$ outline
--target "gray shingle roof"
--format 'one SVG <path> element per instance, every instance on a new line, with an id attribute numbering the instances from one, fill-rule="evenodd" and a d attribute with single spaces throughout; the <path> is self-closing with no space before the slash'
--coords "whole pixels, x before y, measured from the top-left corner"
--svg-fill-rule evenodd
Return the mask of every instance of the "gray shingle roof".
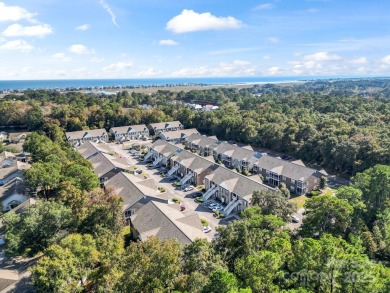
<path id="1" fill-rule="evenodd" d="M 12 270 L 0 269 L 0 291 L 2 291 L 14 284 L 18 281 L 19 277 L 18 271 L 16 270 Z"/>
<path id="2" fill-rule="evenodd" d="M 110 132 L 121 134 L 123 134 L 131 132 L 139 132 L 143 131 L 148 130 L 148 129 L 145 124 L 142 124 L 138 125 L 132 125 L 128 126 L 114 127 L 110 129 Z"/>
<path id="3" fill-rule="evenodd" d="M 210 148 L 216 147 L 218 140 L 213 138 L 198 134 L 192 134 L 187 138 L 187 142 L 189 142 L 201 147 L 212 147 Z"/>
<path id="4" fill-rule="evenodd" d="M 101 177 L 112 170 L 116 169 L 117 168 L 122 169 L 126 169 L 130 167 L 128 162 L 126 158 L 117 158 L 113 156 L 106 154 L 101 153 L 97 155 L 90 158 L 89 160 L 92 164 L 94 171 L 98 176 L 99 177 Z"/>
<path id="5" fill-rule="evenodd" d="M 237 158 L 236 159 L 249 161 L 252 157 L 257 156 L 258 156 L 258 153 L 254 152 L 254 151 L 239 147 L 235 145 L 224 142 L 221 142 L 216 146 L 215 151 L 217 151 L 217 153 L 221 153 L 233 158 Z"/>
<path id="6" fill-rule="evenodd" d="M 158 140 L 149 146 L 149 147 L 158 153 L 163 155 L 166 157 L 170 155 L 180 149 L 180 148 L 172 144 L 162 140 Z"/>
<path id="7" fill-rule="evenodd" d="M 77 151 L 86 159 L 87 159 L 93 155 L 99 153 L 103 153 L 108 154 L 112 153 L 112 151 L 109 146 L 108 144 L 102 143 L 97 143 L 89 141 L 86 141 L 79 146 L 77 147 Z"/>
<path id="8" fill-rule="evenodd" d="M 190 169 L 198 174 L 202 173 L 205 170 L 212 166 L 216 165 L 215 163 L 204 158 L 194 154 L 188 151 L 182 151 L 181 153 L 176 156 L 172 158 L 173 161 L 178 163 Z"/>
<path id="9" fill-rule="evenodd" d="M 253 180 L 247 177 L 221 166 L 211 173 L 205 177 L 205 178 L 219 185 L 223 188 L 228 190 L 240 196 L 241 197 L 246 199 L 252 195 L 254 191 L 267 190 L 275 190 L 275 189 Z"/>
<path id="10" fill-rule="evenodd" d="M 0 179 L 4 179 L 8 177 L 12 174 L 19 171 L 24 171 L 30 168 L 31 166 L 30 164 L 17 161 L 13 159 L 7 159 L 2 162 L 0 162 Z"/>
<path id="11" fill-rule="evenodd" d="M 144 241 L 151 236 L 155 236 L 161 239 L 176 239 L 183 244 L 191 244 L 195 239 L 200 238 L 209 239 L 202 231 L 203 228 L 199 216 L 195 213 L 187 215 L 184 214 L 178 210 L 176 205 L 170 205 L 151 201 L 140 209 L 136 214 L 131 217 L 131 221 L 136 230 L 140 233 L 141 240 Z"/>
<path id="12" fill-rule="evenodd" d="M 150 127 L 157 130 L 162 129 L 166 129 L 168 127 L 181 127 L 182 125 L 180 121 L 172 121 L 168 122 L 154 123 L 150 124 Z"/>
<path id="13" fill-rule="evenodd" d="M 89 137 L 100 137 L 104 135 L 108 135 L 105 129 L 95 129 L 91 130 L 86 130 L 70 132 L 66 132 L 66 138 L 69 139 L 81 139 Z"/>
<path id="14" fill-rule="evenodd" d="M 198 134 L 199 132 L 194 128 L 190 129 L 185 129 L 176 131 L 166 132 L 160 133 L 160 135 L 161 139 L 166 140 L 171 140 L 184 139 L 193 134 Z"/>
<path id="15" fill-rule="evenodd" d="M 278 174 L 296 180 L 306 181 L 310 176 L 317 174 L 320 175 L 320 171 L 310 168 L 303 166 L 299 163 L 290 162 L 270 156 L 264 155 L 259 158 L 256 164 L 260 167 L 264 169 L 269 170 Z"/>
<path id="16" fill-rule="evenodd" d="M 106 188 L 114 188 L 117 195 L 121 196 L 124 200 L 124 211 L 135 204 L 142 199 L 146 195 L 151 197 L 158 196 L 159 192 L 157 188 L 158 188 L 153 179 L 149 179 L 145 180 L 140 177 L 131 174 L 120 172 L 110 179 L 104 184 Z"/>
<path id="17" fill-rule="evenodd" d="M 16 177 L 6 184 L 0 187 L 0 200 L 1 202 L 5 200 L 11 196 L 15 194 L 25 195 L 28 191 L 25 184 L 24 180 L 22 178 Z"/>

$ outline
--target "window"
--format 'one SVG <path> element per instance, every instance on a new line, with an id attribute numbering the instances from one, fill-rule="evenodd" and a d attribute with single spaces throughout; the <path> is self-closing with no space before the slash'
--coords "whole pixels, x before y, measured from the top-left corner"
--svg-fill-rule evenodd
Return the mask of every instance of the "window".
<path id="1" fill-rule="evenodd" d="M 291 184 L 295 184 L 295 180 L 291 179 Z"/>

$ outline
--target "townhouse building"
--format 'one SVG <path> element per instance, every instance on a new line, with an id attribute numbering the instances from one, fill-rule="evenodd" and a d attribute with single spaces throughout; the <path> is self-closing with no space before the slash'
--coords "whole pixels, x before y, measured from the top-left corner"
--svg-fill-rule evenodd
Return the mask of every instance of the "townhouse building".
<path id="1" fill-rule="evenodd" d="M 145 161 L 153 160 L 153 166 L 156 167 L 160 165 L 167 166 L 168 166 L 170 158 L 175 155 L 181 152 L 183 150 L 182 149 L 168 142 L 162 140 L 158 140 L 148 147 L 148 152 L 144 158 Z"/>
<path id="2" fill-rule="evenodd" d="M 183 143 L 187 140 L 190 135 L 195 134 L 199 134 L 199 132 L 194 128 L 190 129 L 181 129 L 176 131 L 162 132 L 158 135 L 160 139 L 168 142 L 176 144 L 177 143 Z"/>
<path id="3" fill-rule="evenodd" d="M 158 135 L 162 132 L 168 132 L 180 130 L 185 128 L 184 127 L 181 123 L 180 121 L 172 121 L 170 122 L 165 122 L 157 123 L 153 123 L 148 126 L 150 133 L 150 135 Z"/>
<path id="4" fill-rule="evenodd" d="M 185 141 L 185 146 L 192 151 L 196 151 L 199 155 L 207 157 L 208 156 L 212 156 L 213 154 L 214 149 L 217 145 L 218 144 L 218 140 L 213 138 L 198 134 L 193 133 Z"/>
<path id="5" fill-rule="evenodd" d="M 80 144 L 87 141 L 100 142 L 108 142 L 109 140 L 108 134 L 106 130 L 104 129 L 96 129 L 92 130 L 86 130 L 70 132 L 66 132 L 66 137 L 69 142 L 74 145 L 75 144 Z"/>
<path id="6" fill-rule="evenodd" d="M 129 126 L 115 127 L 111 128 L 109 132 L 113 135 L 114 139 L 118 142 L 122 142 L 127 140 L 131 140 L 144 138 L 148 138 L 149 136 L 149 131 L 148 127 L 144 124 L 139 124 L 141 125 L 133 125 Z"/>

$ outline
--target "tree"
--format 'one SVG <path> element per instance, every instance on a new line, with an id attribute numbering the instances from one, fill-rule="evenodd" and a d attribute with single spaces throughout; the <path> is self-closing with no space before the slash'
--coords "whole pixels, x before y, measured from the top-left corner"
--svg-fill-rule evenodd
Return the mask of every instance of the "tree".
<path id="1" fill-rule="evenodd" d="M 48 248 L 44 257 L 39 260 L 36 266 L 32 268 L 32 280 L 34 284 L 40 292 L 44 292 L 75 291 L 82 291 L 88 283 L 90 276 L 98 264 L 100 255 L 96 247 L 95 240 L 89 235 L 72 234 L 61 240 L 59 245 L 56 244 Z"/>
<path id="2" fill-rule="evenodd" d="M 278 279 L 283 277 L 284 273 L 282 269 L 283 262 L 278 254 L 264 250 L 247 256 L 247 257 L 236 260 L 235 273 L 242 282 L 244 286 L 249 287 L 255 292 L 277 292 L 279 288 L 278 284 Z"/>
<path id="3" fill-rule="evenodd" d="M 5 230 L 6 253 L 12 255 L 21 255 L 26 254 L 33 255 L 44 250 L 61 237 L 62 232 L 71 226 L 71 209 L 60 203 L 47 201 L 39 201 L 23 213 L 19 215 L 12 212 L 7 213 L 4 217 L 3 221 Z"/>
<path id="4" fill-rule="evenodd" d="M 74 186 L 83 191 L 87 191 L 88 192 L 98 187 L 99 187 L 100 183 L 98 178 L 97 175 L 88 168 L 84 166 L 76 164 L 72 164 L 66 168 L 65 173 L 66 180 L 72 182 Z"/>
<path id="5" fill-rule="evenodd" d="M 176 240 L 160 240 L 155 237 L 150 237 L 147 241 L 131 243 L 126 253 L 123 264 L 124 272 L 118 291 L 131 292 L 161 292 L 173 289 L 177 277 L 181 268 L 180 262 L 181 252 L 180 246 Z"/>
<path id="6" fill-rule="evenodd" d="M 338 235 L 343 236 L 345 233 L 351 222 L 351 218 L 353 211 L 353 207 L 345 200 L 333 196 L 324 195 L 320 196 L 316 196 L 307 200 L 304 206 L 306 214 L 303 220 L 303 224 L 301 228 L 302 234 L 308 237 L 316 237 L 320 236 L 324 233 L 331 233 L 334 235 Z"/>
<path id="7" fill-rule="evenodd" d="M 27 127 L 28 125 L 29 130 L 40 130 L 43 125 L 44 119 L 44 115 L 42 110 L 39 106 L 35 105 L 33 107 L 26 111 L 25 115 L 26 123 Z"/>
<path id="8" fill-rule="evenodd" d="M 282 182 L 279 186 L 279 189 L 282 195 L 288 199 L 290 198 L 290 191 L 286 186 L 286 184 Z"/>
<path id="9" fill-rule="evenodd" d="M 280 238 L 289 239 L 288 231 L 283 220 L 273 215 L 262 215 L 259 207 L 245 209 L 242 214 L 243 220 L 230 222 L 227 226 L 222 226 L 218 227 L 219 237 L 215 239 L 214 244 L 216 252 L 220 254 L 230 270 L 233 270 L 236 259 L 243 258 L 253 253 L 274 245 L 274 240 Z"/>
<path id="10" fill-rule="evenodd" d="M 359 173 L 353 178 L 353 182 L 352 186 L 362 191 L 362 198 L 365 205 L 367 209 L 365 219 L 368 224 L 372 223 L 372 221 L 375 221 L 375 215 L 390 206 L 390 166 L 382 165 L 376 165 L 366 170 L 363 173 Z"/>
<path id="11" fill-rule="evenodd" d="M 323 176 L 321 176 L 320 181 L 320 187 L 321 189 L 325 189 L 327 186 L 327 177 Z"/>
<path id="12" fill-rule="evenodd" d="M 231 273 L 226 270 L 222 269 L 217 269 L 211 273 L 210 278 L 208 282 L 201 292 L 206 293 L 224 293 L 237 292 L 238 290 L 238 282 L 234 274 Z"/>
<path id="13" fill-rule="evenodd" d="M 267 215 L 275 215 L 282 218 L 284 221 L 288 221 L 291 219 L 291 215 L 296 212 L 296 206 L 294 203 L 290 203 L 286 197 L 282 195 L 280 191 L 276 192 L 274 191 L 265 190 L 261 191 L 254 191 L 251 201 L 251 205 L 255 206 L 259 206 L 261 208 L 262 214 Z"/>
<path id="14" fill-rule="evenodd" d="M 56 164 L 51 162 L 43 163 L 37 162 L 29 169 L 25 172 L 26 182 L 29 187 L 33 190 L 43 194 L 43 196 L 47 199 L 49 198 L 51 191 L 59 185 L 61 177 L 60 172 L 61 172 L 60 167 Z"/>

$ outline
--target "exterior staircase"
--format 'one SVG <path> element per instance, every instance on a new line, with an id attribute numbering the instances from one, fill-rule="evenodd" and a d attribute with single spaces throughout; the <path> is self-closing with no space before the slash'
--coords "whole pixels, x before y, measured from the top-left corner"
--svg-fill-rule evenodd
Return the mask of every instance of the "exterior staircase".
<path id="1" fill-rule="evenodd" d="M 224 211 L 225 215 L 226 215 L 230 214 L 239 204 L 240 202 L 237 198 L 237 200 L 232 201 L 225 207 Z"/>
<path id="2" fill-rule="evenodd" d="M 203 196 L 204 201 L 206 201 L 213 195 L 217 192 L 218 188 L 219 187 L 215 186 L 211 188 L 203 195 Z"/>
<path id="3" fill-rule="evenodd" d="M 151 150 L 149 150 L 149 151 L 145 157 L 144 156 L 144 161 L 147 161 L 150 157 L 151 159 L 151 157 L 153 154 Z"/>
<path id="4" fill-rule="evenodd" d="M 193 176 L 192 172 L 190 172 L 184 176 L 180 181 L 180 184 L 183 185 L 189 181 L 192 177 Z"/>
<path id="5" fill-rule="evenodd" d="M 168 171 L 167 175 L 168 177 L 174 174 L 180 167 L 180 165 L 176 165 L 174 166 Z"/>
<path id="6" fill-rule="evenodd" d="M 160 157 L 156 159 L 153 163 L 153 167 L 155 167 L 159 164 L 160 164 L 163 159 L 163 157 Z"/>

